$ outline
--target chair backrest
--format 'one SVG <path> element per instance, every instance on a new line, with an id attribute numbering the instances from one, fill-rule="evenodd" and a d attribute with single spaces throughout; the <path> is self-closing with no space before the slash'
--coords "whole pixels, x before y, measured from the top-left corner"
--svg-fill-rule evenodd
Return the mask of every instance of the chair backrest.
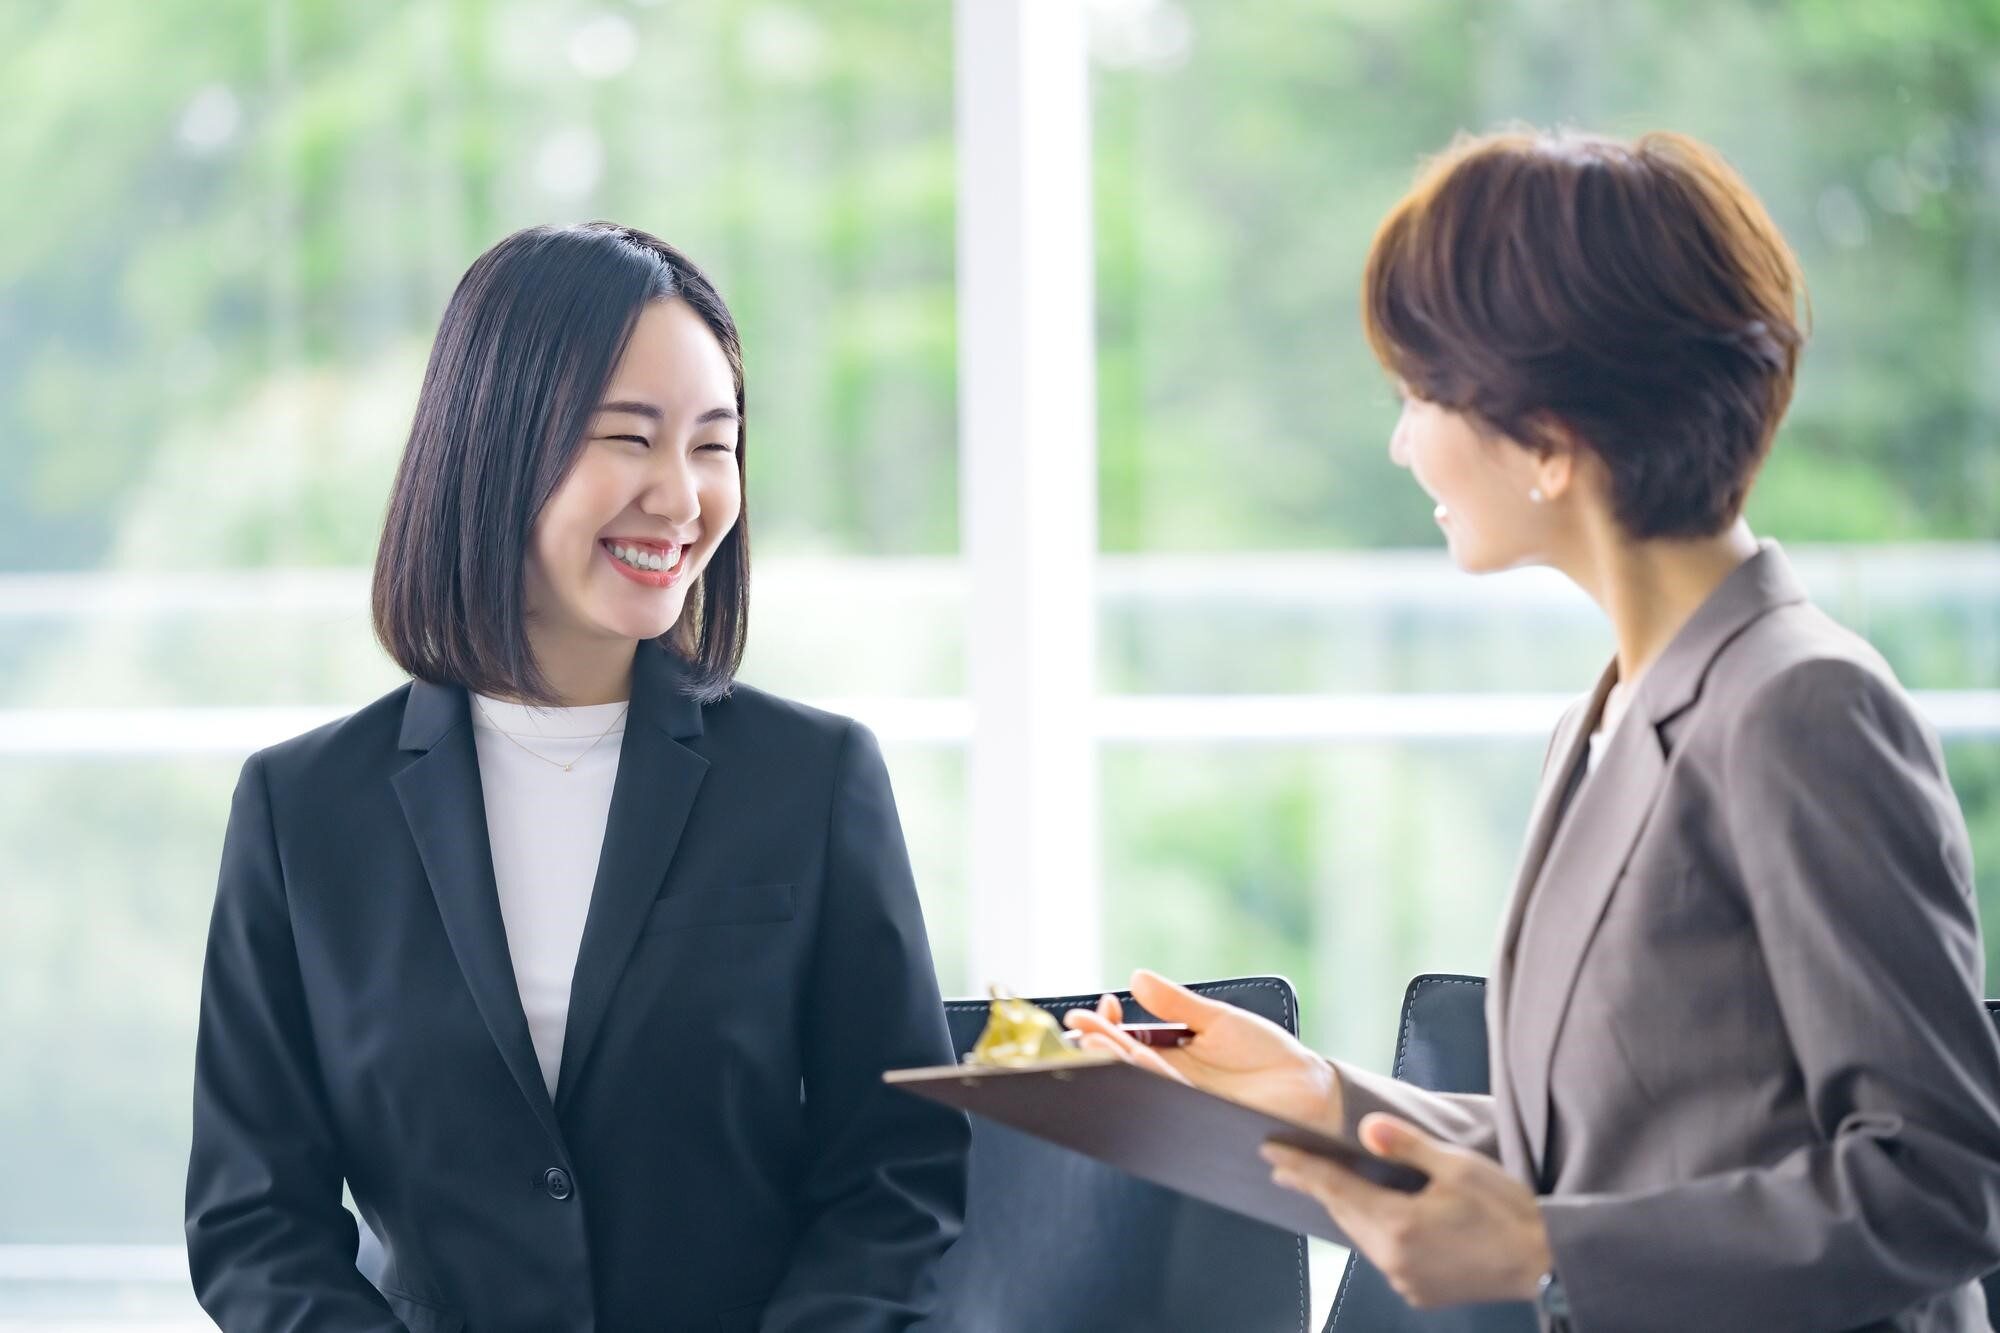
<path id="1" fill-rule="evenodd" d="M 954 1333 L 1099 1333 L 1127 1329 L 1177 1333 L 1308 1333 L 1310 1315 L 1305 1239 L 1147 1183 L 1098 1162 L 974 1117 L 966 1225 L 940 1271 L 941 1311 L 924 1327 Z M 1292 986 L 1278 977 L 1252 977 L 1193 984 L 1193 990 L 1264 1016 L 1296 1034 L 1299 1016 Z M 986 1020 L 987 1001 L 951 1001 L 946 1006 L 955 1050 L 960 1057 L 970 1050 Z M 1054 1015 L 1096 1003 L 1096 994 L 1035 999 Z M 1129 1022 L 1152 1017 L 1121 992 Z"/>
<path id="2" fill-rule="evenodd" d="M 1489 1090 L 1488 1049 L 1484 1014 L 1485 982 L 1481 977 L 1426 973 L 1412 980 L 1404 998 L 1392 1072 L 1395 1077 L 1432 1091 L 1481 1093 Z M 1535 1333 L 1538 1324 L 1531 1306 L 1522 1303 L 1486 1304 L 1431 1311 L 1415 1311 L 1401 1299 L 1372 1265 L 1357 1252 L 1350 1254 L 1324 1333 Z"/>
<path id="3" fill-rule="evenodd" d="M 1406 993 L 1393 1070 L 1395 1076 L 1433 1091 L 1484 1092 L 1490 1088 L 1484 1003 L 1486 982 L 1480 977 L 1428 973 L 1413 979 Z M 1491 1305 L 1421 1313 L 1409 1309 L 1368 1262 L 1357 1254 L 1351 1256 L 1326 1326 L 1326 1333 L 1359 1331 L 1446 1333 L 1528 1333 L 1537 1326 L 1526 1305 Z M 2000 1270 L 1983 1279 L 1990 1321 L 2000 1328 Z M 2000 1000 L 1985 1000 L 1989 1018 L 2000 1031 Z"/>

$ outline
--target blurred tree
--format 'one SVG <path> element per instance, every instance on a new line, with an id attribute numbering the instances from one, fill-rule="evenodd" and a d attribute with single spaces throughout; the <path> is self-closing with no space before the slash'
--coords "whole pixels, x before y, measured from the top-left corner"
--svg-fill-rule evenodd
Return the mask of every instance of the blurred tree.
<path id="1" fill-rule="evenodd" d="M 1802 257 L 1818 319 L 1793 412 L 1751 509 L 1759 525 L 1792 542 L 2000 537 L 2000 5 L 1993 0 L 1935 0 L 1894 6 L 1811 3 L 1412 0 L 1244 5 L 1238 0 L 1102 5 L 1096 125 L 1104 545 L 1113 550 L 1341 547 L 1433 543 L 1428 509 L 1384 457 L 1393 408 L 1357 325 L 1359 269 L 1377 221 L 1407 186 L 1419 161 L 1461 131 L 1517 120 L 1625 133 L 1675 127 L 1719 145 L 1766 201 Z"/>
<path id="2" fill-rule="evenodd" d="M 478 252 L 515 226 L 609 215 L 664 235 L 713 272 L 740 319 L 748 352 L 749 448 L 762 549 L 951 550 L 956 531 L 950 7 L 875 0 L 811 6 L 728 0 L 642 5 L 363 0 L 162 0 L 133 8 L 81 1 L 11 6 L 0 20 L 0 71 L 15 111 L 0 129 L 0 177 L 32 193 L 0 223 L 0 470 L 0 569 L 96 567 L 147 498 L 149 481 L 176 437 L 198 436 L 308 367 L 366 378 L 386 361 L 414 377 L 452 284 Z M 307 410 L 260 442 L 271 489 L 223 519 L 234 536 L 217 546 L 192 529 L 169 529 L 143 553 L 147 568 L 366 563 L 408 409 L 335 477 L 303 455 Z M 297 480 L 312 472 L 342 495 L 335 517 Z"/>

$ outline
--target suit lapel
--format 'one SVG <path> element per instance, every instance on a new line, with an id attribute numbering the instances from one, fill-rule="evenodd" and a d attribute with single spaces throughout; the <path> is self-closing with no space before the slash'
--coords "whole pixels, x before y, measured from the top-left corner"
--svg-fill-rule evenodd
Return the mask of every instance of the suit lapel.
<path id="1" fill-rule="evenodd" d="M 1606 668 L 1592 694 L 1580 705 L 1566 713 L 1551 744 L 1549 756 L 1531 811 L 1528 836 L 1517 871 L 1508 911 L 1502 930 L 1498 962 L 1495 971 L 1496 982 L 1503 982 L 1510 971 L 1513 954 L 1530 892 L 1538 881 L 1557 831 L 1564 821 L 1571 786 L 1616 678 L 1616 662 Z"/>
<path id="2" fill-rule="evenodd" d="M 1545 780 L 1501 955 L 1506 986 L 1501 999 L 1508 1098 L 1536 1179 L 1546 1175 L 1550 1104 L 1549 1087 L 1554 1055 L 1586 952 L 1664 784 L 1669 760 L 1663 729 L 1698 700 L 1709 669 L 1726 646 L 1765 613 L 1806 599 L 1779 547 L 1769 541 L 1711 594 L 1643 675 L 1622 722 L 1564 813 L 1558 789 L 1587 746 L 1616 672 L 1609 669 L 1569 739 L 1564 767 Z"/>
<path id="3" fill-rule="evenodd" d="M 1625 717 L 1604 749 L 1595 768 L 1583 782 L 1552 841 L 1532 893 L 1533 930 L 1516 938 L 1508 1039 L 1514 1098 L 1526 1147 L 1538 1171 L 1545 1159 L 1548 1123 L 1548 1082 L 1555 1042 L 1567 1010 L 1584 953 L 1611 898 L 1627 858 L 1654 805 L 1667 764 L 1656 732 L 1644 714 Z"/>
<path id="4" fill-rule="evenodd" d="M 562 1137 L 530 1037 L 509 952 L 495 884 L 481 785 L 465 690 L 419 682 L 413 685 L 405 707 L 400 747 L 423 752 L 392 779 L 455 956 L 479 1012 L 506 1065 L 542 1126 L 559 1145 Z"/>
<path id="5" fill-rule="evenodd" d="M 1501 934 L 1486 1003 L 1490 1050 L 1491 1087 L 1495 1098 L 1503 1160 L 1523 1178 L 1531 1175 L 1534 1152 L 1522 1126 L 1511 1062 L 1506 1056 L 1515 968 L 1515 949 L 1529 898 L 1541 876 L 1550 848 L 1571 804 L 1577 771 L 1616 677 L 1615 662 L 1606 669 L 1593 693 L 1581 704 L 1570 709 L 1559 723 L 1531 812 L 1526 840 Z"/>
<path id="6" fill-rule="evenodd" d="M 702 734 L 701 707 L 689 696 L 672 658 L 654 643 L 642 643 L 635 659 L 631 710 L 620 755 L 604 841 L 573 980 L 556 1096 L 558 1110 L 568 1107 L 648 913 L 658 897 L 708 766 L 708 761 L 680 741 Z"/>

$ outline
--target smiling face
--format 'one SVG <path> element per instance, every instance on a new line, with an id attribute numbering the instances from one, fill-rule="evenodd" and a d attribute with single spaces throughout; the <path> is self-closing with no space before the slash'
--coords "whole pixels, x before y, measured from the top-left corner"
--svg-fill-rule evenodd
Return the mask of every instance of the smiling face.
<path id="1" fill-rule="evenodd" d="M 1457 565 L 1468 572 L 1489 572 L 1531 564 L 1552 563 L 1559 534 L 1558 498 L 1567 488 L 1569 458 L 1545 457 L 1510 439 L 1486 433 L 1466 414 L 1405 394 L 1402 413 L 1390 441 L 1391 460 L 1410 471 L 1420 486 L 1437 502 L 1434 513 Z"/>
<path id="2" fill-rule="evenodd" d="M 679 620 L 691 588 L 741 515 L 742 491 L 737 454 L 739 430 L 734 379 L 723 349 L 703 319 L 683 300 L 655 301 L 642 309 L 569 473 L 537 517 L 526 565 L 526 597 L 530 639 L 545 670 L 578 653 L 629 651 L 638 640 L 664 636 Z"/>

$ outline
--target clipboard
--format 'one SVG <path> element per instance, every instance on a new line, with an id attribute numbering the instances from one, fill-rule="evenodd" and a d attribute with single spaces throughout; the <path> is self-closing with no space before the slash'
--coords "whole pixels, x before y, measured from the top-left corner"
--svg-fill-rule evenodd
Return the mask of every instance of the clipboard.
<path id="1" fill-rule="evenodd" d="M 1309 1196 L 1275 1185 L 1257 1149 L 1272 1140 L 1333 1160 L 1376 1185 L 1409 1193 L 1422 1188 L 1429 1180 L 1421 1170 L 1374 1155 L 1357 1142 L 1272 1115 L 1108 1056 L 1010 1067 L 949 1066 L 887 1071 L 883 1081 L 913 1094 L 980 1116 L 1116 1167 L 1145 1180 L 1286 1230 L 1348 1244 L 1323 1207 Z"/>

